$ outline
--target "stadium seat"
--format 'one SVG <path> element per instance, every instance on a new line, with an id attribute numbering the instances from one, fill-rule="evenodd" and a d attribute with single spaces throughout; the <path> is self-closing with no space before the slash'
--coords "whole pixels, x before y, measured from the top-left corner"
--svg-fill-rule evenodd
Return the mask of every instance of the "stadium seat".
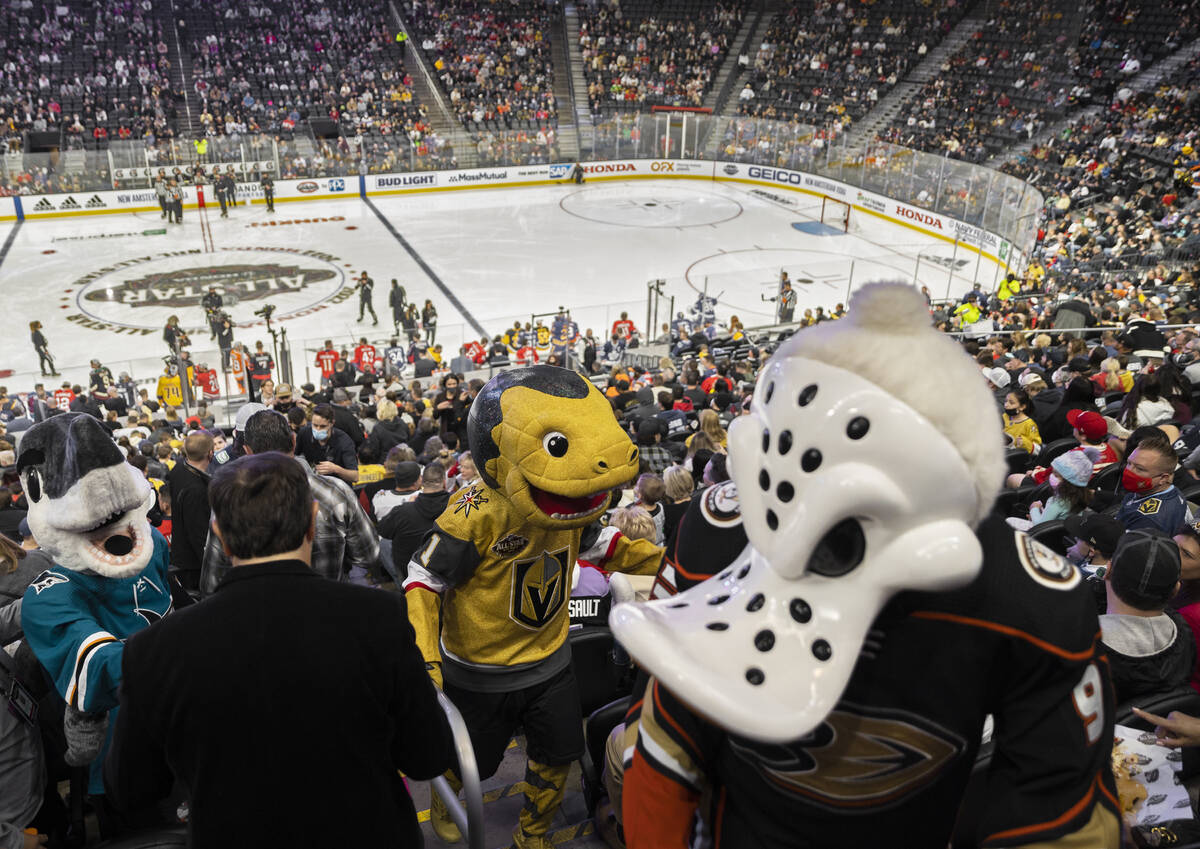
<path id="1" fill-rule="evenodd" d="M 1066 532 L 1064 519 L 1055 519 L 1034 525 L 1028 532 L 1030 537 L 1059 554 L 1065 556 L 1067 550 L 1074 541 Z"/>
<path id="2" fill-rule="evenodd" d="M 585 723 L 585 750 L 581 762 L 583 791 L 588 812 L 592 815 L 599 800 L 605 793 L 601 779 L 606 757 L 605 749 L 607 740 L 613 729 L 622 722 L 631 705 L 630 696 L 622 696 L 592 711 Z"/>
<path id="3" fill-rule="evenodd" d="M 1079 446 L 1079 442 L 1075 438 L 1068 437 L 1043 445 L 1036 458 L 1037 465 L 1048 467 L 1054 459 L 1070 450 Z"/>
<path id="4" fill-rule="evenodd" d="M 619 666 L 613 661 L 612 654 L 615 642 L 611 631 L 607 627 L 584 626 L 572 630 L 569 635 L 574 672 L 579 685 L 582 714 L 586 716 L 616 698 L 629 692 L 627 668 Z"/>

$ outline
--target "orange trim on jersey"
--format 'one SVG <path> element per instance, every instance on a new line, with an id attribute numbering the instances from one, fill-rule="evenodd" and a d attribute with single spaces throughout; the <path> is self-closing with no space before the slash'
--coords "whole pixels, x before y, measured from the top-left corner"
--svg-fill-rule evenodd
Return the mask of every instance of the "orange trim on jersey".
<path id="1" fill-rule="evenodd" d="M 625 775 L 622 806 L 627 849 L 658 849 L 687 846 L 696 807 L 700 799 L 699 795 L 660 773 L 647 763 L 643 755 L 635 751 L 632 764 Z"/>
<path id="2" fill-rule="evenodd" d="M 1108 789 L 1104 784 L 1102 776 L 1097 776 L 1097 784 L 1102 794 L 1112 803 L 1114 811 L 1120 814 L 1122 807 L 1118 800 Z"/>
<path id="3" fill-rule="evenodd" d="M 1084 797 L 1060 816 L 1050 821 L 1024 826 L 995 833 L 984 839 L 983 843 L 986 844 L 990 841 L 1032 834 L 1060 826 L 1079 816 L 1093 801 L 1099 778 L 1098 774 Z"/>
<path id="4" fill-rule="evenodd" d="M 913 617 L 930 620 L 944 621 L 992 630 L 1022 639 L 1048 652 L 1065 659 L 1078 661 L 1092 658 L 1094 651 L 1093 647 L 1077 652 L 1071 652 L 1016 628 L 984 620 L 947 613 L 928 611 L 919 611 L 909 614 Z M 1098 641 L 1102 635 L 1098 631 L 1093 639 Z"/>
<path id="5" fill-rule="evenodd" d="M 635 711 L 639 712 L 644 702 L 644 698 L 632 704 L 627 710 L 625 716 L 626 721 Z"/>
<path id="6" fill-rule="evenodd" d="M 694 757 L 700 753 L 699 749 L 691 738 L 670 715 L 667 714 L 662 707 L 658 692 L 658 682 L 655 680 L 652 695 L 656 715 L 664 720 L 680 735 L 690 748 L 687 756 Z"/>
<path id="7" fill-rule="evenodd" d="M 720 849 L 721 844 L 723 816 L 726 806 L 726 800 L 727 788 L 723 785 L 721 788 L 718 799 L 717 811 L 715 819 L 713 834 L 714 844 L 714 849 Z"/>

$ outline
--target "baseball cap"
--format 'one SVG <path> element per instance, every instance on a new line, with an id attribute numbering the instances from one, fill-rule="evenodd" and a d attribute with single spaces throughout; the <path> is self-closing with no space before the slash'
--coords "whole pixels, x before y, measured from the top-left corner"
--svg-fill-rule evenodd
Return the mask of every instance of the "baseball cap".
<path id="1" fill-rule="evenodd" d="M 283 383 L 276 387 L 275 396 L 276 400 L 287 401 L 292 399 L 293 395 L 293 390 L 291 384 Z"/>
<path id="2" fill-rule="evenodd" d="M 413 461 L 403 461 L 397 464 L 394 474 L 395 482 L 397 487 L 407 487 L 411 486 L 417 482 L 421 473 L 421 466 L 417 463 Z"/>
<path id="3" fill-rule="evenodd" d="M 1071 427 L 1080 430 L 1090 441 L 1098 441 L 1106 436 L 1108 432 L 1108 426 L 1105 420 L 1100 414 L 1093 411 L 1081 410 L 1072 410 L 1067 413 L 1066 418 Z"/>
<path id="4" fill-rule="evenodd" d="M 238 433 L 243 433 L 248 420 L 255 414 L 269 408 L 259 402 L 250 402 L 242 406 L 238 411 L 236 417 L 234 430 Z"/>
<path id="5" fill-rule="evenodd" d="M 1109 577 L 1114 591 L 1121 600 L 1133 607 L 1144 610 L 1161 609 L 1173 594 L 1181 573 L 1179 549 L 1171 537 L 1155 529 L 1137 529 L 1124 533 L 1113 554 Z"/>
<path id="6" fill-rule="evenodd" d="M 1076 514 L 1069 514 L 1064 521 L 1064 527 L 1070 535 L 1087 543 L 1104 557 L 1110 559 L 1124 533 L 1124 525 L 1116 518 L 1089 510 Z"/>
<path id="7" fill-rule="evenodd" d="M 986 368 L 982 370 L 986 378 L 994 385 L 999 388 L 1005 388 L 1009 386 L 1010 382 L 1010 376 L 1006 369 L 999 367 Z"/>

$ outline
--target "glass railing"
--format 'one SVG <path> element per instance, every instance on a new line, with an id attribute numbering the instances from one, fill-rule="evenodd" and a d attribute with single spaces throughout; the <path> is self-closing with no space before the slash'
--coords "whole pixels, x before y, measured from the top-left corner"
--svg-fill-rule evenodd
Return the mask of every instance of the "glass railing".
<path id="1" fill-rule="evenodd" d="M 880 141 L 850 145 L 837 122 L 824 126 L 740 117 L 662 111 L 608 115 L 580 140 L 579 160 L 696 158 L 766 165 L 828 177 L 989 230 L 1026 253 L 1032 248 L 1044 199 L 1041 193 L 1019 179 L 988 168 Z M 197 162 L 209 170 L 231 164 L 247 179 L 257 179 L 258 169 L 269 168 L 281 179 L 482 167 L 520 166 L 566 161 L 570 156 L 552 126 L 527 125 L 440 134 L 413 129 L 385 133 L 375 130 L 321 139 L 303 126 L 286 136 L 255 135 L 209 137 L 200 146 L 191 140 L 112 140 L 104 149 L 6 155 L 0 159 L 0 191 L 25 194 L 148 187 L 157 171 L 188 173 Z"/>

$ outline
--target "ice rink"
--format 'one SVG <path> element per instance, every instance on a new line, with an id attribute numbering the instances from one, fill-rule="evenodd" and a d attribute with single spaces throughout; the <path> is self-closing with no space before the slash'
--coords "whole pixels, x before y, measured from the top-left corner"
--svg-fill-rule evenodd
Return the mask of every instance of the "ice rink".
<path id="1" fill-rule="evenodd" d="M 297 381 L 315 378 L 312 352 L 327 338 L 346 346 L 361 336 L 383 343 L 393 334 L 387 292 L 394 277 L 420 307 L 429 298 L 440 312 L 437 340 L 452 356 L 464 339 L 498 334 L 515 321 L 567 307 L 582 329 L 591 327 L 600 338 L 623 309 L 645 331 L 648 280 L 666 280 L 658 322 L 667 322 L 671 296 L 676 311 L 686 310 L 702 290 L 719 297 L 718 318 L 736 314 L 746 327 L 771 324 L 780 269 L 798 283 L 798 318 L 806 308 L 844 303 L 851 288 L 879 279 L 899 279 L 928 286 L 934 297 L 961 294 L 977 279 L 990 291 L 1002 272 L 989 260 L 914 230 L 854 211 L 849 234 L 818 225 L 820 199 L 733 183 L 663 180 L 426 193 L 356 200 L 278 203 L 274 215 L 260 205 L 235 207 L 224 220 L 215 209 L 185 212 L 183 225 L 169 225 L 155 212 L 26 221 L 12 239 L 0 268 L 8 331 L 0 340 L 0 368 L 14 372 L 4 379 L 10 389 L 25 390 L 41 379 L 28 331 L 29 321 L 40 320 L 63 379 L 86 384 L 89 358 L 98 357 L 113 370 L 147 382 L 162 371 L 162 328 L 168 316 L 177 314 L 191 333 L 194 360 L 219 362 L 198 300 L 210 284 L 223 290 L 241 342 L 272 341 L 254 312 L 269 303 L 276 307 L 274 328 L 287 330 Z M 374 279 L 378 326 L 359 321 L 354 279 L 364 270 Z M 15 224 L 2 224 L 0 244 L 7 243 Z"/>

